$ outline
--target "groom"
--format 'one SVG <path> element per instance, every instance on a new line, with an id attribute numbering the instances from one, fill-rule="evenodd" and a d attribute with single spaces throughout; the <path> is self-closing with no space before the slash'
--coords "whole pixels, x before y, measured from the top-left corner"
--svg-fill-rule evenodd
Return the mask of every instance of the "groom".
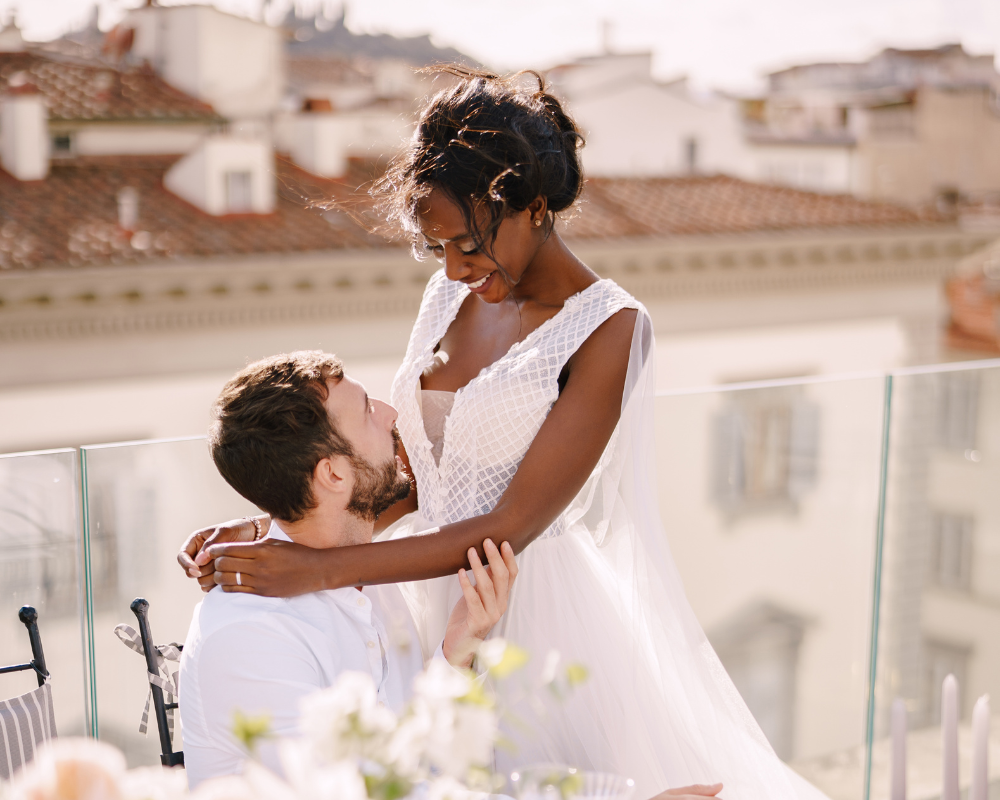
<path id="1" fill-rule="evenodd" d="M 234 713 L 269 716 L 271 732 L 279 736 L 295 735 L 300 702 L 314 691 L 332 685 L 341 671 L 354 670 L 370 673 L 381 703 L 399 711 L 408 698 L 412 679 L 424 665 L 412 618 L 397 587 L 390 585 L 322 591 L 286 599 L 212 590 L 195 611 L 182 656 L 180 705 L 187 773 L 191 789 L 207 778 L 238 772 L 246 755 L 232 734 Z M 249 365 L 226 384 L 215 405 L 208 445 L 218 470 L 235 490 L 272 516 L 268 537 L 321 548 L 370 543 L 377 515 L 410 492 L 409 480 L 396 453 L 395 411 L 389 405 L 369 398 L 361 385 L 344 374 L 340 360 L 329 354 L 313 351 L 275 356 Z M 476 649 L 503 614 L 517 569 L 512 548 L 484 543 L 490 569 L 486 570 L 474 550 L 469 551 L 475 587 L 463 568 L 458 575 L 464 594 L 450 616 L 445 637 L 435 655 L 456 667 L 470 667 Z M 259 758 L 274 771 L 281 772 L 274 740 L 260 747 Z"/>

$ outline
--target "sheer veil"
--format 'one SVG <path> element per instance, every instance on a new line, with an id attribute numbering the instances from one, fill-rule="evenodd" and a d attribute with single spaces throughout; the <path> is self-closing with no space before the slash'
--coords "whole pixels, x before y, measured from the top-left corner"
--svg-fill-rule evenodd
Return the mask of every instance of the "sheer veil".
<path id="1" fill-rule="evenodd" d="M 683 584 L 672 557 L 658 507 L 654 426 L 655 386 L 655 343 L 650 319 L 644 309 L 637 315 L 619 424 L 597 468 L 566 512 L 570 525 L 585 527 L 613 581 L 616 607 L 632 651 L 628 673 L 622 673 L 621 659 L 590 665 L 595 679 L 635 687 L 635 695 L 642 700 L 631 709 L 642 718 L 619 717 L 618 730 L 607 731 L 608 739 L 630 744 L 622 750 L 660 761 L 669 787 L 688 782 L 724 782 L 723 796 L 728 799 L 825 798 L 823 794 L 792 771 L 777 758 L 713 650 L 686 597 Z M 580 619 L 579 635 L 586 636 L 594 629 Z"/>
<path id="2" fill-rule="evenodd" d="M 728 676 L 691 609 L 669 547 L 658 509 L 654 429 L 655 381 L 655 344 L 649 314 L 640 306 L 633 335 L 620 421 L 596 468 L 557 524 L 560 534 L 538 538 L 519 556 L 520 572 L 500 634 L 527 648 L 538 665 L 551 647 L 588 668 L 591 678 L 568 699 L 539 712 L 538 697 L 508 697 L 518 709 L 521 724 L 507 731 L 519 749 L 514 755 L 497 752 L 498 769 L 506 771 L 528 761 L 560 761 L 586 768 L 613 771 L 636 779 L 638 800 L 644 800 L 665 789 L 695 783 L 724 782 L 724 800 L 822 800 L 826 796 L 779 761 Z M 456 580 L 440 578 L 403 587 L 426 648 L 440 638 L 449 605 L 458 598 Z M 423 526 L 418 514 L 395 525 L 389 536 L 412 535 Z"/>

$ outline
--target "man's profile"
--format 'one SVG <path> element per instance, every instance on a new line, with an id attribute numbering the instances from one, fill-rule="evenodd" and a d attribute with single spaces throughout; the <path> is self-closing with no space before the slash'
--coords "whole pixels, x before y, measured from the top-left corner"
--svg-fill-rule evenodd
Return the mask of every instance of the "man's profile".
<path id="1" fill-rule="evenodd" d="M 332 685 L 341 671 L 356 670 L 371 674 L 381 702 L 399 711 L 408 698 L 412 679 L 423 667 L 423 658 L 410 614 L 397 587 L 391 585 L 318 591 L 287 599 L 213 589 L 195 611 L 181 660 L 180 699 L 186 765 L 191 788 L 208 778 L 238 772 L 247 755 L 231 732 L 235 712 L 270 716 L 272 732 L 278 737 L 296 735 L 300 701 L 314 691 Z M 221 474 L 236 491 L 272 516 L 268 538 L 295 542 L 315 549 L 371 543 L 374 523 L 380 513 L 410 492 L 409 479 L 396 452 L 395 411 L 385 403 L 369 398 L 362 385 L 345 375 L 340 360 L 327 353 L 307 351 L 275 356 L 249 365 L 226 384 L 214 407 L 208 447 Z M 469 666 L 476 648 L 506 609 L 509 589 L 517 570 L 511 546 L 485 543 L 489 572 L 470 550 L 475 587 L 463 569 L 459 575 L 464 595 L 452 614 L 445 637 L 435 657 L 447 659 L 453 666 Z M 266 765 L 281 772 L 273 739 L 257 754 Z"/>

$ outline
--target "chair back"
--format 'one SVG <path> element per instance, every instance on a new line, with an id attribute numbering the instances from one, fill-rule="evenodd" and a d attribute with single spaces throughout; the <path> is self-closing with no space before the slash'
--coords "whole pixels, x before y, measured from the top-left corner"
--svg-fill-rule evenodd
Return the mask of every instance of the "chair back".
<path id="1" fill-rule="evenodd" d="M 40 745 L 57 736 L 56 731 L 51 686 L 42 648 L 41 639 L 37 624 L 37 612 L 30 605 L 20 608 L 18 616 L 27 629 L 32 656 L 32 661 L 0 668 L 0 674 L 31 670 L 35 672 L 39 687 L 20 696 L 0 702 L 0 778 L 9 780 L 16 770 L 31 761 Z"/>
<path id="2" fill-rule="evenodd" d="M 184 765 L 183 752 L 172 750 L 172 712 L 179 708 L 175 697 L 171 692 L 170 703 L 165 699 L 163 686 L 167 685 L 161 676 L 162 649 L 175 648 L 179 652 L 183 647 L 179 645 L 171 645 L 159 649 L 154 643 L 148 618 L 149 602 L 143 598 L 136 598 L 129 606 L 136 617 L 138 625 L 138 635 L 140 640 L 150 686 L 150 694 L 157 726 L 161 750 L 161 765 L 169 767 Z M 145 731 L 146 713 L 144 713 L 141 731 Z"/>

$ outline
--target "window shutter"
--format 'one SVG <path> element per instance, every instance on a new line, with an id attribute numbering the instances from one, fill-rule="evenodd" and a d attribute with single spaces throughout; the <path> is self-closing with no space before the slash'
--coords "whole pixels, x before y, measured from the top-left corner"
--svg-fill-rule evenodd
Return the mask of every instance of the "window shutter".
<path id="1" fill-rule="evenodd" d="M 730 408 L 715 416 L 712 425 L 712 493 L 716 502 L 728 509 L 739 505 L 744 498 L 745 479 L 743 414 L 738 408 Z"/>
<path id="2" fill-rule="evenodd" d="M 819 442 L 819 407 L 803 398 L 797 398 L 792 404 L 791 412 L 788 493 L 790 500 L 799 501 L 806 491 L 815 484 L 817 474 Z"/>

